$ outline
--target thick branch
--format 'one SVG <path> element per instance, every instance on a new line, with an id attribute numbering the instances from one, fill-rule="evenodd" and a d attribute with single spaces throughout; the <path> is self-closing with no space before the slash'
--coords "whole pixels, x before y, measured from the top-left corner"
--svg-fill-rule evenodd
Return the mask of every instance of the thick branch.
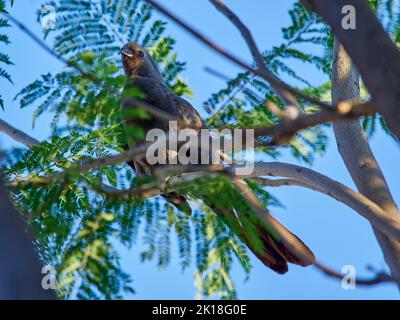
<path id="1" fill-rule="evenodd" d="M 252 173 L 246 176 L 250 178 L 254 177 L 273 176 L 290 178 L 305 184 L 312 189 L 324 193 L 349 206 L 369 221 L 376 227 L 394 239 L 400 239 L 400 222 L 396 219 L 387 216 L 383 210 L 376 204 L 364 196 L 325 176 L 309 169 L 289 164 L 274 162 L 272 163 L 258 163 L 254 164 L 254 169 Z M 31 184 L 42 185 L 46 185 L 67 179 L 70 175 L 74 175 L 86 172 L 92 169 L 116 163 L 125 162 L 134 159 L 138 159 L 144 155 L 148 145 L 143 145 L 123 153 L 109 157 L 97 159 L 85 164 L 59 173 L 49 177 L 26 177 L 12 181 L 7 185 L 16 188 Z M 229 167 L 220 169 L 216 166 L 166 166 L 158 170 L 165 170 L 163 175 L 158 174 L 158 176 L 165 176 L 169 173 L 173 173 L 177 174 L 187 172 L 204 171 L 209 171 L 220 172 L 234 176 L 238 166 L 234 165 Z M 175 184 L 180 180 L 170 179 L 169 183 Z"/>
<path id="2" fill-rule="evenodd" d="M 354 210 L 383 232 L 395 239 L 400 239 L 400 222 L 396 219 L 387 216 L 385 212 L 375 203 L 366 197 L 354 191 L 340 183 L 310 169 L 295 165 L 277 162 L 259 162 L 254 164 L 254 170 L 249 174 L 244 177 L 257 178 L 268 176 L 275 177 L 285 177 L 296 181 L 300 185 L 325 194 L 345 204 Z M 202 175 L 194 172 L 194 174 L 186 174 L 180 177 L 171 178 L 168 182 L 169 186 L 185 182 L 192 181 Z M 223 169 L 220 169 L 222 173 L 232 176 L 236 175 L 236 169 L 241 166 L 234 165 Z M 167 170 L 176 173 L 186 173 L 185 166 L 170 166 L 170 168 L 160 169 L 158 170 Z M 218 171 L 218 168 L 212 167 L 208 167 L 214 172 Z"/>
<path id="3" fill-rule="evenodd" d="M 247 177 L 258 177 L 267 176 L 284 177 L 296 180 L 308 185 L 312 189 L 328 195 L 345 204 L 360 214 L 376 227 L 394 239 L 400 239 L 400 224 L 399 220 L 387 216 L 385 212 L 375 203 L 366 197 L 348 188 L 340 183 L 310 169 L 290 164 L 275 162 L 270 163 L 256 163 L 253 172 Z"/>
<path id="4" fill-rule="evenodd" d="M 333 127 L 337 142 L 339 152 L 355 184 L 360 192 L 380 206 L 384 211 L 387 216 L 400 221 L 400 216 L 398 210 L 384 176 L 378 163 L 372 151 L 359 119 L 354 119 L 338 122 L 334 122 Z M 334 103 L 350 99 L 358 99 L 360 95 L 359 82 L 359 74 L 352 61 L 339 41 L 335 39 L 332 74 L 332 99 Z M 374 230 L 376 235 L 393 276 L 400 286 L 400 242 L 392 239 L 375 229 Z"/>
<path id="5" fill-rule="evenodd" d="M 39 141 L 20 130 L 12 126 L 6 122 L 4 120 L 0 119 L 0 131 L 6 134 L 16 141 L 28 147 L 29 148 L 39 143 Z"/>
<path id="6" fill-rule="evenodd" d="M 258 178 L 252 178 L 251 180 L 261 185 L 269 187 L 275 187 L 294 186 L 298 186 L 307 188 L 311 188 L 308 184 L 298 181 L 294 179 L 278 179 Z"/>
<path id="7" fill-rule="evenodd" d="M 306 168 L 293 165 L 274 162 L 276 163 L 256 163 L 253 172 L 247 177 L 278 176 L 290 178 L 306 184 L 314 190 L 327 194 L 344 203 L 359 213 L 383 232 L 391 236 L 395 239 L 400 239 L 400 222 L 396 219 L 386 216 L 385 212 L 377 205 L 367 198 L 359 194 L 339 183 L 323 175 Z M 13 181 L 8 184 L 11 187 L 17 188 L 28 184 L 47 185 L 58 181 L 67 179 L 70 175 L 74 175 L 86 172 L 92 169 L 112 164 L 129 161 L 143 157 L 145 155 L 148 145 L 143 145 L 120 154 L 94 160 L 86 164 L 69 169 L 49 177 L 24 177 Z M 166 166 L 164 170 L 168 170 L 175 173 L 182 172 L 188 172 L 188 166 L 173 166 Z M 234 175 L 237 166 L 230 166 L 232 167 L 222 169 L 223 172 Z M 219 171 L 218 167 L 214 166 L 203 166 L 203 170 Z M 193 166 L 192 171 L 202 171 L 198 166 Z"/>
<path id="8" fill-rule="evenodd" d="M 384 117 L 389 128 L 400 140 L 400 114 L 399 110 L 400 92 L 400 52 L 388 35 L 379 21 L 369 7 L 367 1 L 363 0 L 301 0 L 301 2 L 322 17 L 332 28 L 335 35 L 343 45 L 359 71 L 365 84 L 372 96 L 375 102 L 377 107 Z M 342 10 L 345 5 L 350 5 L 355 8 L 356 16 L 356 29 L 346 29 L 342 27 L 342 21 L 344 17 Z"/>

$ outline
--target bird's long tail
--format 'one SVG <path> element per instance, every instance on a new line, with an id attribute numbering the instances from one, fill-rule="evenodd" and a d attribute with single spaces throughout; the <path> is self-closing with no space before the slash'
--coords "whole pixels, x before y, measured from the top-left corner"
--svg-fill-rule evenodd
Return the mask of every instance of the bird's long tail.
<path id="1" fill-rule="evenodd" d="M 243 212 L 219 206 L 209 200 L 207 204 L 216 213 L 220 216 L 225 223 L 246 245 L 262 263 L 279 274 L 285 274 L 288 270 L 288 262 L 305 267 L 314 263 L 315 258 L 312 252 L 304 242 L 284 227 L 281 223 L 271 216 L 270 218 L 275 226 L 279 225 L 280 230 L 284 230 L 284 233 L 291 236 L 296 241 L 296 247 L 306 254 L 307 259 L 303 259 L 297 256 L 281 241 L 275 236 L 274 238 L 273 233 L 261 220 L 249 218 L 249 214 L 255 213 Z M 163 195 L 165 199 L 187 215 L 191 215 L 191 209 L 185 197 L 174 192 Z"/>
<path id="2" fill-rule="evenodd" d="M 284 226 L 271 216 L 270 218 L 274 225 L 279 227 L 281 231 L 290 236 L 294 245 L 308 258 L 301 257 L 297 257 L 278 237 L 273 235 L 274 232 L 265 225 L 262 220 L 254 219 L 254 213 L 246 212 L 248 210 L 240 211 L 223 207 L 209 200 L 203 202 L 213 210 L 213 211 L 221 217 L 225 223 L 246 245 L 262 263 L 279 274 L 285 274 L 288 270 L 288 262 L 305 267 L 314 263 L 315 258 L 312 252 L 299 238 L 284 227 Z M 253 214 L 253 219 L 249 216 Z"/>

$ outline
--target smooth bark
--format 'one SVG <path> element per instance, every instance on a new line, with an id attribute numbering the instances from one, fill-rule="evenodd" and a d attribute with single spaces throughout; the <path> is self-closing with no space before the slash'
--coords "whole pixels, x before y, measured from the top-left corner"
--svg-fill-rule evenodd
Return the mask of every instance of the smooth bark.
<path id="1" fill-rule="evenodd" d="M 336 138 L 339 152 L 352 178 L 360 193 L 373 201 L 382 208 L 387 216 L 391 218 L 400 220 L 400 216 L 384 176 L 377 161 L 376 160 L 371 149 L 367 138 L 363 130 L 359 119 L 352 119 L 339 122 L 334 122 L 333 126 Z M 355 66 L 343 47 L 337 39 L 335 41 L 332 80 L 332 99 L 333 103 L 337 103 L 347 100 L 360 98 L 359 74 Z M 384 254 L 386 262 L 390 268 L 392 276 L 400 287 L 400 241 L 392 240 L 386 235 L 374 228 L 374 231 Z"/>
<path id="2" fill-rule="evenodd" d="M 343 45 L 359 71 L 365 84 L 372 96 L 375 104 L 383 116 L 391 132 L 400 140 L 400 52 L 368 5 L 368 1 L 362 0 L 301 0 L 302 3 L 322 17 L 331 27 L 335 35 Z M 350 5 L 355 8 L 356 16 L 356 29 L 345 29 L 342 25 L 342 21 L 345 16 L 342 12 L 343 6 Z"/>

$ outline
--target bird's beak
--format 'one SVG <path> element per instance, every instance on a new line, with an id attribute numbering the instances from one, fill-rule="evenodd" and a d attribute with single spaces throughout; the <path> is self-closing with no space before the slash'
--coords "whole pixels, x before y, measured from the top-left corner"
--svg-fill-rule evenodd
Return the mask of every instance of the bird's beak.
<path id="1" fill-rule="evenodd" d="M 132 58 L 134 55 L 133 51 L 129 48 L 125 48 L 125 47 L 121 49 L 121 54 L 126 56 Z"/>

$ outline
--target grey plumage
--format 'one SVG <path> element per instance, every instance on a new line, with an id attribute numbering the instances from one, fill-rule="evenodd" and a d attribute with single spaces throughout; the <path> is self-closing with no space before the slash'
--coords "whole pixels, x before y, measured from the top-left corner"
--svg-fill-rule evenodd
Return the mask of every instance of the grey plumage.
<path id="1" fill-rule="evenodd" d="M 130 79 L 125 88 L 128 89 L 133 86 L 138 88 L 145 96 L 145 101 L 151 105 L 156 107 L 166 112 L 177 119 L 178 130 L 186 128 L 200 129 L 205 127 L 203 120 L 196 110 L 185 100 L 173 93 L 166 85 L 159 70 L 157 65 L 146 51 L 135 43 L 127 43 L 121 51 L 124 69 L 126 76 Z M 160 119 L 156 117 L 152 117 L 149 119 L 143 120 L 134 119 L 126 121 L 127 125 L 133 125 L 142 127 L 145 132 L 156 128 L 168 133 L 169 125 L 169 121 Z M 185 198 L 175 193 L 170 193 L 162 196 L 168 201 L 179 209 L 188 214 L 192 212 Z M 150 174 L 149 166 L 143 161 L 140 163 L 129 163 L 139 175 Z M 125 108 L 124 103 L 121 107 Z"/>
<path id="2" fill-rule="evenodd" d="M 191 128 L 196 129 L 206 128 L 201 116 L 191 104 L 182 98 L 174 94 L 166 85 L 162 77 L 157 65 L 146 51 L 134 43 L 128 43 L 122 50 L 122 60 L 125 72 L 131 81 L 128 85 L 136 86 L 140 91 L 146 95 L 146 102 L 161 109 L 178 118 L 178 129 Z M 168 130 L 168 120 L 153 119 L 146 123 L 149 126 L 144 128 L 147 132 L 148 129 L 157 128 Z M 127 52 L 133 52 L 135 56 L 131 57 L 127 55 Z M 140 56 L 137 55 L 141 52 Z"/>
<path id="3" fill-rule="evenodd" d="M 153 106 L 158 108 L 177 118 L 179 131 L 185 128 L 200 129 L 207 128 L 200 115 L 190 103 L 174 94 L 166 85 L 156 64 L 144 49 L 134 43 L 128 43 L 121 50 L 124 69 L 129 81 L 126 87 L 136 86 L 145 96 L 145 101 Z M 254 222 L 253 230 L 257 231 L 263 245 L 261 249 L 255 247 L 251 240 L 251 235 L 239 221 L 240 217 L 247 216 L 252 213 L 246 209 L 238 208 L 234 212 L 219 202 L 213 202 L 213 199 L 201 199 L 215 212 L 220 216 L 223 220 L 264 264 L 278 273 L 285 273 L 288 269 L 288 262 L 304 266 L 313 263 L 314 257 L 310 249 L 298 238 L 294 236 L 298 248 L 302 248 L 308 257 L 308 260 L 302 260 L 295 256 L 280 240 L 273 237 L 266 229 L 262 223 Z M 127 125 L 131 124 L 142 127 L 145 132 L 155 128 L 161 129 L 167 132 L 169 128 L 169 122 L 155 117 L 149 119 L 141 120 L 134 119 L 127 121 Z M 175 193 L 164 195 L 167 200 L 181 210 L 189 214 L 191 210 L 185 198 Z M 129 163 L 139 174 L 150 174 L 149 164 L 143 163 Z M 280 228 L 290 233 L 283 225 L 276 221 Z M 122 106 L 126 107 L 123 102 Z"/>

